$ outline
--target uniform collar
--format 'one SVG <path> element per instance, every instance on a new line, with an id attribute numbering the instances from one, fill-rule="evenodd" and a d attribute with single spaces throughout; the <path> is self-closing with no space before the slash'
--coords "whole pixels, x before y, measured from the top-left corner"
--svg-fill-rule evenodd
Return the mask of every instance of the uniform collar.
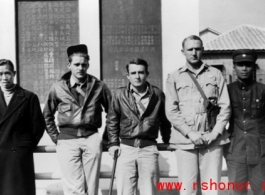
<path id="1" fill-rule="evenodd" d="M 205 69 L 208 70 L 210 66 L 203 62 L 202 63 L 202 64 L 198 72 L 199 73 L 203 70 Z M 186 65 L 182 67 L 178 70 L 182 73 L 183 72 L 188 72 L 186 71 L 194 72 L 190 70 L 187 66 L 188 65 Z"/>
<path id="2" fill-rule="evenodd" d="M 256 81 L 250 80 L 249 82 L 245 83 L 243 83 L 238 80 L 237 81 L 237 82 L 239 89 L 244 90 L 249 90 L 251 87 L 255 82 Z"/>

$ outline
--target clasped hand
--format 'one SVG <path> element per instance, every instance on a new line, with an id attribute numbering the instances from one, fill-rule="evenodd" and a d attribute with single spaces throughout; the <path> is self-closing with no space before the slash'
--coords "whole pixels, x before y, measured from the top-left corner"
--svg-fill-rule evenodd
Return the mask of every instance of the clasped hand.
<path id="1" fill-rule="evenodd" d="M 213 131 L 209 133 L 205 132 L 198 132 L 192 131 L 188 133 L 188 136 L 191 141 L 196 145 L 201 145 L 205 144 L 208 145 L 212 143 L 217 138 L 219 134 L 217 132 L 213 132 Z"/>

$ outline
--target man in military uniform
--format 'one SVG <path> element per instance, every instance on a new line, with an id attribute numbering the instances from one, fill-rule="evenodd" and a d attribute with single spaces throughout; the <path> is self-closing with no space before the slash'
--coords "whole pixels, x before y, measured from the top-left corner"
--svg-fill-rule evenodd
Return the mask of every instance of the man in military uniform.
<path id="1" fill-rule="evenodd" d="M 203 44 L 201 40 L 198 36 L 193 35 L 184 39 L 182 46 L 182 52 L 186 59 L 186 65 L 169 74 L 166 85 L 167 86 L 166 101 L 166 114 L 173 127 L 170 141 L 176 149 L 177 165 L 179 180 L 183 184 L 180 193 L 182 195 L 196 195 L 197 191 L 197 177 L 200 173 L 201 181 L 209 183 L 211 180 L 216 183 L 220 182 L 221 174 L 223 151 L 222 145 L 229 142 L 228 133 L 225 128 L 230 116 L 230 103 L 226 84 L 221 72 L 201 61 L 203 49 Z M 198 82 L 207 99 L 214 105 L 220 106 L 220 111 L 216 119 L 216 123 L 213 129 L 209 129 L 208 116 L 205 104 L 206 102 L 199 91 L 192 78 Z M 211 190 L 202 190 L 202 194 L 209 194 L 213 195 L 218 194 L 218 190 L 213 189 Z"/>
<path id="2" fill-rule="evenodd" d="M 254 51 L 247 49 L 241 49 L 235 51 L 233 54 L 233 62 L 237 77 L 238 80 L 228 85 L 228 89 L 230 97 L 232 110 L 232 115 L 230 121 L 229 131 L 231 134 L 231 143 L 225 147 L 225 156 L 228 168 L 228 175 L 229 181 L 233 183 L 236 187 L 234 189 L 230 188 L 230 195 L 234 194 L 247 195 L 247 183 L 249 182 L 254 194 L 257 195 L 265 194 L 265 183 L 262 190 L 262 185 L 265 180 L 265 104 L 264 106 L 265 98 L 265 85 L 261 83 L 254 81 L 253 77 L 253 73 L 255 69 L 257 56 Z M 238 185 L 242 182 L 242 188 Z"/>

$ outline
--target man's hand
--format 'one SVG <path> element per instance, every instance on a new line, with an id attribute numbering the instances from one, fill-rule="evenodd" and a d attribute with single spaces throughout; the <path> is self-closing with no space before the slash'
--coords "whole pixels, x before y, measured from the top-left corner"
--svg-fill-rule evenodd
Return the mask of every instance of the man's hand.
<path id="1" fill-rule="evenodd" d="M 204 143 L 204 139 L 203 135 L 199 132 L 192 131 L 187 134 L 190 140 L 196 145 L 203 145 Z"/>
<path id="2" fill-rule="evenodd" d="M 114 155 L 116 150 L 118 150 L 118 156 L 119 156 L 121 152 L 121 148 L 118 146 L 111 146 L 108 151 L 109 151 L 109 153 L 112 157 L 114 160 Z"/>
<path id="3" fill-rule="evenodd" d="M 208 145 L 209 145 L 215 140 L 216 140 L 219 134 L 219 133 L 211 131 L 213 132 L 209 133 L 203 135 L 204 139 L 207 144 Z"/>

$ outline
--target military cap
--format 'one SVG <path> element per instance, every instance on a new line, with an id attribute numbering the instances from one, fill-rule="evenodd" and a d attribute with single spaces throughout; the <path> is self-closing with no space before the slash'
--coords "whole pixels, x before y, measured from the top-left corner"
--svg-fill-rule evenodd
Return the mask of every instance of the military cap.
<path id="1" fill-rule="evenodd" d="M 255 62 L 257 58 L 257 56 L 255 52 L 255 51 L 248 49 L 239 49 L 234 51 L 232 56 L 233 60 L 233 62 L 245 62 L 243 61 Z"/>
<path id="2" fill-rule="evenodd" d="M 78 44 L 80 45 L 76 45 L 68 47 L 67 50 L 68 57 L 75 53 L 83 53 L 88 54 L 88 50 L 86 45 L 82 44 Z"/>

